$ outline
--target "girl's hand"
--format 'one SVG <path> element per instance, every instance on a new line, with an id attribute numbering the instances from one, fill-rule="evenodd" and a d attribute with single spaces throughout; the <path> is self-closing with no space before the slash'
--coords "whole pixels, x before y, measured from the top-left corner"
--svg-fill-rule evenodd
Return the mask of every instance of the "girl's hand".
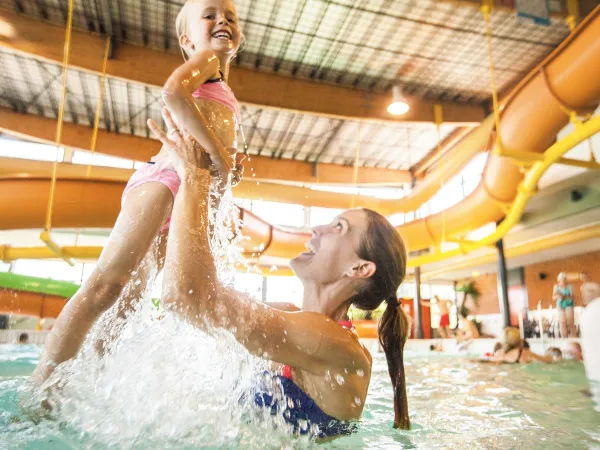
<path id="1" fill-rule="evenodd" d="M 148 126 L 153 133 L 164 145 L 174 166 L 176 171 L 181 179 L 185 179 L 187 174 L 196 169 L 210 170 L 211 163 L 210 159 L 206 153 L 187 131 L 180 129 L 173 119 L 168 109 L 166 107 L 162 109 L 162 115 L 168 129 L 168 133 L 166 133 L 152 120 L 148 120 Z"/>

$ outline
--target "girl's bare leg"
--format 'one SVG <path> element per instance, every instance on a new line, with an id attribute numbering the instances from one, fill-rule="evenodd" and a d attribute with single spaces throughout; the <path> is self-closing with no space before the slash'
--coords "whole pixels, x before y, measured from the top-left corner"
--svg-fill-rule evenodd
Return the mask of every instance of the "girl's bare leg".
<path id="1" fill-rule="evenodd" d="M 134 311 L 137 302 L 143 298 L 147 289 L 151 289 L 151 285 L 154 281 L 157 275 L 163 268 L 166 250 L 168 230 L 161 230 L 159 234 L 152 244 L 146 256 L 132 274 L 133 275 L 123 290 L 116 306 L 116 310 L 114 314 L 107 314 L 103 316 L 108 320 L 106 324 L 106 332 L 95 344 L 95 348 L 99 355 L 104 355 L 106 348 L 115 340 L 119 333 L 122 324 L 128 315 Z"/>
<path id="2" fill-rule="evenodd" d="M 53 328 L 47 338 L 44 351 L 33 374 L 35 380 L 40 383 L 47 379 L 57 365 L 75 356 L 79 350 L 94 322 L 109 308 L 113 305 L 149 250 L 171 210 L 173 202 L 172 194 L 167 187 L 159 183 L 145 183 L 127 194 L 123 207 L 107 243 L 98 261 L 97 267 L 89 278 L 69 301 L 57 319 Z"/>

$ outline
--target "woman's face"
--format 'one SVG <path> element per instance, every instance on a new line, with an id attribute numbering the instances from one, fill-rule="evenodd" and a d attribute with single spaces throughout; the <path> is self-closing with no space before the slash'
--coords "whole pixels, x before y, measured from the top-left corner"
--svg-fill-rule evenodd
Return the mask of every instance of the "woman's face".
<path id="1" fill-rule="evenodd" d="M 187 14 L 187 31 L 184 36 L 184 40 L 183 44 L 194 53 L 203 50 L 212 50 L 216 53 L 227 55 L 234 55 L 239 48 L 241 37 L 235 6 L 231 0 L 205 0 L 192 3 Z"/>
<path id="2" fill-rule="evenodd" d="M 354 268 L 360 265 L 361 260 L 357 254 L 357 250 L 360 246 L 361 240 L 368 227 L 368 218 L 365 212 L 361 210 L 349 210 L 337 217 L 328 225 L 313 227 L 313 236 L 307 244 L 307 251 L 299 255 L 291 261 L 291 267 L 300 279 L 312 281 L 323 284 L 331 283 L 339 280 L 343 277 L 352 274 Z"/>

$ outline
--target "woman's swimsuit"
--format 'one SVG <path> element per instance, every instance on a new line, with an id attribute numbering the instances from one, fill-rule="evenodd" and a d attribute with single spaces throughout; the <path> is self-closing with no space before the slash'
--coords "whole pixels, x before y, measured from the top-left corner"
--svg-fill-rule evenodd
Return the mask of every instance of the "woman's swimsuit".
<path id="1" fill-rule="evenodd" d="M 357 429 L 357 423 L 342 421 L 327 414 L 292 380 L 292 372 L 290 366 L 284 365 L 281 375 L 271 374 L 273 380 L 280 390 L 279 396 L 273 392 L 259 390 L 255 395 L 255 404 L 260 407 L 269 408 L 272 415 L 281 415 L 286 423 L 290 425 L 291 431 L 294 435 L 304 435 L 308 434 L 320 438 L 351 434 Z M 337 322 L 347 329 L 352 329 L 352 323 L 348 321 Z"/>
<path id="2" fill-rule="evenodd" d="M 132 176 L 126 186 L 122 196 L 122 206 L 123 206 L 126 195 L 132 190 L 143 184 L 150 182 L 157 182 L 167 187 L 172 194 L 174 199 L 178 192 L 181 182 L 172 164 L 168 158 L 164 158 L 159 160 L 149 162 L 136 171 Z M 224 81 L 222 77 L 218 79 L 209 80 L 192 93 L 192 96 L 197 99 L 208 100 L 219 103 L 228 108 L 232 111 L 234 117 L 236 130 L 241 125 L 241 118 L 240 107 L 230 87 Z M 165 223 L 161 230 L 168 229 L 170 221 L 170 216 Z"/>
<path id="3" fill-rule="evenodd" d="M 557 301 L 557 307 L 561 309 L 565 309 L 569 307 L 573 307 L 574 303 L 571 290 L 571 286 L 567 285 L 564 289 L 559 286 L 556 286 L 556 290 L 558 294 L 559 294 L 563 297 Z"/>

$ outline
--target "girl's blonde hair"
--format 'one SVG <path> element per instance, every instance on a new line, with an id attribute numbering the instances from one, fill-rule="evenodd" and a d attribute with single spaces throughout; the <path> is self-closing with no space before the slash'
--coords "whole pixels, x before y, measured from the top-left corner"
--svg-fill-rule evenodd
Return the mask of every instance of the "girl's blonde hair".
<path id="1" fill-rule="evenodd" d="M 188 12 L 191 4 L 196 2 L 198 0 L 187 0 L 178 14 L 176 18 L 176 30 L 178 41 L 184 60 L 186 60 L 192 56 L 187 49 L 183 47 L 180 41 L 183 34 L 187 32 L 188 26 Z"/>
<path id="2" fill-rule="evenodd" d="M 178 42 L 183 58 L 186 62 L 193 54 L 181 44 L 180 40 L 183 34 L 185 34 L 188 30 L 188 12 L 192 4 L 197 2 L 200 0 L 187 0 L 179 12 L 176 18 L 176 23 L 175 25 Z M 225 76 L 226 81 L 228 79 L 229 71 L 229 64 L 237 55 L 241 50 L 238 48 L 237 52 L 231 57 L 227 66 L 227 67 L 221 69 Z M 243 33 L 240 30 L 241 46 L 244 46 L 245 40 Z"/>

